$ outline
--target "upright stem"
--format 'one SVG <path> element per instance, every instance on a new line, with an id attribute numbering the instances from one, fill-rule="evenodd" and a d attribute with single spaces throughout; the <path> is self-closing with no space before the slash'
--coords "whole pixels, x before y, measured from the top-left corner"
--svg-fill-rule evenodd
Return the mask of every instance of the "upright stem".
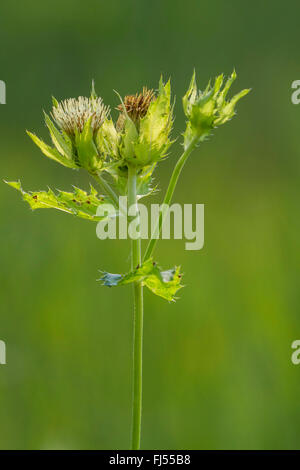
<path id="1" fill-rule="evenodd" d="M 185 162 L 190 154 L 196 146 L 199 140 L 199 136 L 196 136 L 191 142 L 181 156 L 177 162 L 172 174 L 163 203 L 169 205 L 171 201 L 178 179 Z M 155 247 L 161 231 L 164 220 L 164 216 L 167 213 L 160 211 L 159 216 L 154 231 L 151 235 L 151 239 L 148 245 L 144 256 L 144 260 L 146 260 L 152 256 Z"/>
<path id="2" fill-rule="evenodd" d="M 134 451 L 140 449 L 141 427 L 142 405 L 142 355 L 143 333 L 143 288 L 141 282 L 135 282 L 133 287 L 134 289 L 134 327 L 133 350 L 133 393 L 132 416 L 132 432 L 131 447 Z M 129 167 L 128 172 L 128 207 L 135 205 L 136 208 L 135 213 L 139 218 L 137 205 L 136 184 L 136 169 L 133 167 Z M 136 267 L 141 265 L 141 240 L 140 237 L 134 240 L 131 240 L 131 247 L 132 269 L 135 269 Z"/>

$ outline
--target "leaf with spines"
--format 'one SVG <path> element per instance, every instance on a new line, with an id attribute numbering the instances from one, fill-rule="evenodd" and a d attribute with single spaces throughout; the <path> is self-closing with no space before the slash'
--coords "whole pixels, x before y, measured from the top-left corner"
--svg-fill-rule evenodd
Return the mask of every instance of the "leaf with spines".
<path id="1" fill-rule="evenodd" d="M 58 100 L 53 96 L 52 97 L 52 101 L 53 107 L 57 108 L 59 104 Z"/>
<path id="2" fill-rule="evenodd" d="M 23 200 L 27 202 L 33 210 L 44 208 L 53 208 L 73 215 L 77 217 L 97 222 L 107 217 L 100 217 L 96 215 L 98 207 L 102 204 L 112 203 L 107 197 L 99 195 L 95 189 L 91 186 L 90 194 L 79 188 L 75 187 L 73 192 L 58 191 L 55 193 L 50 189 L 47 191 L 34 191 L 26 192 L 22 189 L 20 181 L 16 182 L 12 182 L 4 181 L 9 185 L 17 190 L 21 193 Z"/>
<path id="3" fill-rule="evenodd" d="M 122 136 L 122 141 L 120 147 L 120 152 L 125 161 L 135 164 L 136 155 L 135 154 L 135 144 L 138 138 L 138 133 L 136 127 L 134 123 L 130 118 L 131 117 L 126 116 L 125 119 L 124 129 L 124 133 Z"/>
<path id="4" fill-rule="evenodd" d="M 249 93 L 249 89 L 245 89 L 240 92 L 233 97 L 229 102 L 224 102 L 223 106 L 220 109 L 217 117 L 214 122 L 215 127 L 225 123 L 229 120 L 236 114 L 235 110 L 235 106 L 238 101 L 243 97 Z"/>
<path id="5" fill-rule="evenodd" d="M 151 102 L 146 115 L 141 119 L 140 126 L 140 142 L 157 143 L 158 146 L 163 146 L 167 140 L 172 120 L 171 114 L 171 89 L 170 80 L 164 85 L 162 78 L 162 76 L 159 83 L 159 89 L 157 98 Z"/>
<path id="6" fill-rule="evenodd" d="M 91 91 L 91 98 L 92 98 L 96 99 L 98 96 L 95 90 L 95 82 L 93 78 L 92 82 Z"/>
<path id="7" fill-rule="evenodd" d="M 100 170 L 103 163 L 101 158 L 99 157 L 98 152 L 96 145 L 94 141 L 93 131 L 91 126 L 92 116 L 86 121 L 82 132 L 75 131 L 75 139 L 78 156 L 79 164 L 90 172 L 93 173 Z"/>
<path id="8" fill-rule="evenodd" d="M 109 160 L 110 159 L 120 159 L 119 150 L 119 144 L 120 136 L 117 131 L 112 120 L 113 119 L 106 119 L 98 131 L 96 135 L 96 143 L 99 153 Z"/>
<path id="9" fill-rule="evenodd" d="M 132 271 L 126 274 L 114 274 L 106 272 L 101 272 L 102 276 L 99 280 L 105 286 L 111 287 L 120 286 L 133 283 L 134 282 L 140 282 L 156 295 L 161 297 L 169 301 L 175 301 L 176 297 L 175 296 L 178 290 L 182 288 L 181 279 L 182 277 L 179 266 L 163 272 L 153 261 L 151 257 L 138 267 Z"/>
<path id="10" fill-rule="evenodd" d="M 34 134 L 28 131 L 26 132 L 36 145 L 40 148 L 44 155 L 53 160 L 69 168 L 73 168 L 73 169 L 77 168 L 77 167 L 76 163 L 63 155 L 59 153 L 59 151 L 52 147 L 48 145 L 40 139 Z"/>
<path id="11" fill-rule="evenodd" d="M 72 144 L 69 138 L 68 137 L 68 141 L 65 136 L 58 130 L 50 118 L 45 112 L 45 122 L 49 130 L 52 141 L 55 146 L 59 152 L 61 154 L 68 159 L 68 160 L 73 161 L 74 157 L 73 153 Z"/>
<path id="12" fill-rule="evenodd" d="M 173 122 L 173 108 L 171 102 L 171 90 L 170 79 L 165 85 L 163 82 L 162 76 L 159 82 L 158 96 L 151 102 L 148 110 L 145 116 L 141 119 L 139 129 L 139 138 L 134 147 L 136 157 L 139 165 L 143 167 L 154 163 L 166 157 L 168 149 L 174 141 L 169 140 Z"/>

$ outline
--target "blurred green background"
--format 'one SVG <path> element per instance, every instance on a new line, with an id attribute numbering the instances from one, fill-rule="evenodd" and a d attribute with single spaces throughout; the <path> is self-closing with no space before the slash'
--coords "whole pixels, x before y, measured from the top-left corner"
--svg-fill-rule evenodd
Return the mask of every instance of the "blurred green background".
<path id="1" fill-rule="evenodd" d="M 0 32 L 0 78 L 7 83 L 7 105 L 0 105 L 1 177 L 10 180 L 22 179 L 24 189 L 71 188 L 73 184 L 88 188 L 88 178 L 83 173 L 70 171 L 44 157 L 25 134 L 26 127 L 48 140 L 41 110 L 50 111 L 52 93 L 58 99 L 88 94 L 94 77 L 98 93 L 114 108 L 119 103 L 113 89 L 123 94 L 136 92 L 144 85 L 156 88 L 160 74 L 172 79 L 173 93 L 177 96 L 174 137 L 185 128 L 181 100 L 195 66 L 200 87 L 221 71 L 229 74 L 235 66 L 239 75 L 233 93 L 250 86 L 253 92 L 239 103 L 237 116 L 197 150 L 187 163 L 173 202 L 205 203 L 205 248 L 198 252 L 185 251 L 183 241 L 160 241 L 155 257 L 165 268 L 181 263 L 186 287 L 174 305 L 145 292 L 143 449 L 280 449 L 299 448 L 300 424 L 300 368 L 291 363 L 291 342 L 300 337 L 299 238 L 300 107 L 291 104 L 291 82 L 300 78 L 299 45 L 299 1 L 201 1 L 151 0 L 102 1 L 56 0 L 49 2 L 11 0 L 1 5 Z M 132 289 L 105 290 L 96 281 L 99 268 L 122 273 L 129 267 L 128 241 L 98 241 L 93 224 L 55 211 L 31 211 L 14 190 L 0 183 L 1 227 L 1 299 L 0 338 L 7 344 L 7 365 L 0 366 L 0 448 L 5 449 L 123 449 L 129 448 L 131 415 Z M 179 138 L 169 159 L 161 163 L 155 177 L 163 190 L 181 149 Z"/>

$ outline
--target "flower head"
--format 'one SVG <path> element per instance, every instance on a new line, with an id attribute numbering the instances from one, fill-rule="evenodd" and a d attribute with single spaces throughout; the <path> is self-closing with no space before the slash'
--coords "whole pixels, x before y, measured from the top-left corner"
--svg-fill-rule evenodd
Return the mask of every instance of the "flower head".
<path id="1" fill-rule="evenodd" d="M 105 120 L 109 113 L 109 107 L 104 105 L 102 98 L 98 97 L 93 97 L 89 98 L 80 96 L 78 99 L 73 98 L 65 100 L 59 103 L 55 103 L 52 110 L 51 115 L 54 120 L 59 127 L 61 129 L 69 135 L 74 136 L 76 132 L 82 133 L 87 121 L 90 119 L 90 124 L 93 134 L 97 132 Z"/>
<path id="2" fill-rule="evenodd" d="M 134 95 L 127 95 L 124 99 L 124 103 L 120 104 L 117 108 L 120 112 L 120 114 L 117 123 L 117 127 L 119 130 L 123 129 L 124 124 L 126 115 L 127 114 L 134 123 L 138 124 L 139 120 L 143 118 L 146 114 L 152 101 L 156 99 L 155 95 L 154 90 L 143 87 L 142 93 L 137 93 Z"/>
<path id="3" fill-rule="evenodd" d="M 189 87 L 183 98 L 183 106 L 184 112 L 188 119 L 186 130 L 184 134 L 184 146 L 186 149 L 193 140 L 201 141 L 211 134 L 212 130 L 231 119 L 235 114 L 235 107 L 238 101 L 244 96 L 249 93 L 250 89 L 244 89 L 227 101 L 227 95 L 232 84 L 235 80 L 237 76 L 235 70 L 227 80 L 223 87 L 224 78 L 223 74 L 216 77 L 213 85 L 209 82 L 204 91 L 198 90 L 196 82 L 195 71 Z"/>
<path id="4" fill-rule="evenodd" d="M 73 98 L 65 100 L 59 103 L 53 97 L 53 106 L 51 114 L 53 121 L 45 113 L 45 122 L 49 130 L 54 147 L 49 146 L 35 135 L 29 132 L 27 133 L 46 156 L 70 168 L 84 168 L 92 174 L 94 174 L 103 169 L 105 157 L 98 145 L 98 135 L 109 113 L 109 107 L 104 105 L 102 98 L 97 97 L 94 92 L 90 98 L 85 97 Z"/>
<path id="5" fill-rule="evenodd" d="M 139 168 L 144 168 L 155 164 L 166 156 L 168 149 L 172 143 L 169 138 L 173 122 L 172 113 L 171 95 L 170 80 L 165 85 L 161 78 L 157 93 L 150 89 L 144 87 L 141 93 L 133 95 L 127 95 L 118 107 L 120 114 L 116 126 L 116 130 L 118 146 L 118 154 L 117 159 L 121 161 L 121 168 L 130 164 Z"/>

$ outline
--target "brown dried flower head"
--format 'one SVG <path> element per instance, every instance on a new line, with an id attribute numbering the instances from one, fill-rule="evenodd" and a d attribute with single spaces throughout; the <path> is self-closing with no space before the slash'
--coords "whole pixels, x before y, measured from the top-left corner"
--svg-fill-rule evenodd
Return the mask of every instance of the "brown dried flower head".
<path id="1" fill-rule="evenodd" d="M 145 116 L 147 112 L 151 102 L 156 98 L 155 95 L 154 90 L 143 87 L 142 92 L 134 95 L 129 95 L 125 96 L 124 101 L 124 105 L 120 104 L 117 108 L 120 112 L 120 114 L 117 123 L 117 127 L 120 131 L 123 127 L 125 118 L 124 113 L 124 106 L 128 116 L 136 123 Z"/>

